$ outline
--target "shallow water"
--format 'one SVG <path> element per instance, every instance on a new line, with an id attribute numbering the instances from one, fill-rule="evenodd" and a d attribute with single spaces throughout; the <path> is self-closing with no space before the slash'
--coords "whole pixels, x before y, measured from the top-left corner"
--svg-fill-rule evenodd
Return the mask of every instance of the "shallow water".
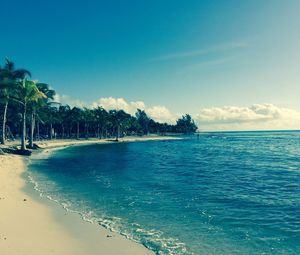
<path id="1" fill-rule="evenodd" d="M 159 254 L 300 254 L 300 132 L 239 132 L 235 133 L 207 133 L 180 140 L 142 142 L 77 146 L 55 151 L 48 155 L 44 154 L 32 159 L 29 174 L 37 184 L 37 189 L 49 198 L 59 201 L 65 208 L 80 212 L 86 220 L 92 220 L 143 244 Z"/>

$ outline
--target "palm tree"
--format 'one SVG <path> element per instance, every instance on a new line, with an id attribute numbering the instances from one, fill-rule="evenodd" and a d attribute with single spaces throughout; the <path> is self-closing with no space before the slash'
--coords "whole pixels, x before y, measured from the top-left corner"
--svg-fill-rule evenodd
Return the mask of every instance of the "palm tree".
<path id="1" fill-rule="evenodd" d="M 195 133 L 198 128 L 191 116 L 188 114 L 184 115 L 180 118 L 177 120 L 175 128 L 177 132 L 186 133 L 184 134 L 191 133 Z"/>
<path id="2" fill-rule="evenodd" d="M 19 103 L 20 103 L 23 109 L 22 114 L 22 123 L 21 144 L 21 150 L 24 151 L 26 150 L 26 146 L 25 142 L 26 136 L 26 119 L 27 107 L 31 104 L 36 103 L 43 99 L 47 98 L 45 94 L 39 90 L 36 84 L 36 82 L 24 79 L 23 81 L 19 82 L 19 87 L 17 97 L 12 98 Z"/>
<path id="3" fill-rule="evenodd" d="M 58 116 L 58 122 L 60 123 L 61 127 L 61 137 L 62 139 L 65 138 L 65 133 L 66 127 L 67 125 L 71 126 L 69 122 L 70 122 L 70 112 L 71 110 L 69 105 L 61 105 L 60 107 L 59 105 Z M 70 137 L 70 132 L 69 135 Z"/>
<path id="4" fill-rule="evenodd" d="M 93 110 L 96 121 L 97 130 L 96 135 L 97 133 L 97 138 L 98 138 L 102 139 L 104 135 L 104 130 L 105 126 L 107 126 L 108 119 L 108 115 L 107 111 L 103 108 L 101 107 L 99 107 Z"/>
<path id="5" fill-rule="evenodd" d="M 36 83 L 36 86 L 40 92 L 41 92 L 46 96 L 36 101 L 32 101 L 30 105 L 31 111 L 30 131 L 29 142 L 29 148 L 33 148 L 33 140 L 35 124 L 36 115 L 39 108 L 44 107 L 50 104 L 51 103 L 53 103 L 49 101 L 54 99 L 55 91 L 51 89 L 50 88 L 48 84 L 42 83 Z"/>
<path id="6" fill-rule="evenodd" d="M 89 128 L 94 121 L 95 117 L 93 113 L 94 112 L 87 108 L 84 108 L 82 112 L 82 117 L 84 121 L 84 134 L 85 138 L 89 138 Z"/>
<path id="7" fill-rule="evenodd" d="M 128 126 L 130 115 L 125 112 L 126 111 L 120 110 L 110 110 L 109 113 L 110 119 L 115 132 L 116 138 L 115 140 L 118 141 L 120 136 L 121 131 L 122 127 L 124 129 L 126 129 Z"/>
<path id="8" fill-rule="evenodd" d="M 6 132 L 6 128 L 7 112 L 10 95 L 13 93 L 17 86 L 17 82 L 23 79 L 27 76 L 31 76 L 30 72 L 24 69 L 15 69 L 15 67 L 14 63 L 7 58 L 6 57 L 6 62 L 3 68 L 0 68 L 0 101 L 4 106 L 1 129 L 1 141 L 0 139 L 1 144 L 5 144 Z"/>
<path id="9" fill-rule="evenodd" d="M 142 132 L 144 135 L 149 133 L 149 125 L 150 119 L 147 115 L 144 110 L 137 109 L 137 111 L 135 115 L 136 115 L 136 118 L 142 130 Z"/>
<path id="10" fill-rule="evenodd" d="M 75 122 L 76 122 L 76 139 L 79 139 L 80 137 L 80 122 L 82 119 L 82 111 L 81 109 L 77 107 L 73 107 L 71 111 L 72 120 Z"/>
<path id="11" fill-rule="evenodd" d="M 55 124 L 59 122 L 58 113 L 58 109 L 55 107 L 53 107 L 49 105 L 47 107 L 47 115 L 46 123 L 50 124 L 49 125 L 49 133 L 48 131 L 49 139 L 51 140 L 53 139 L 53 135 L 55 135 Z"/>

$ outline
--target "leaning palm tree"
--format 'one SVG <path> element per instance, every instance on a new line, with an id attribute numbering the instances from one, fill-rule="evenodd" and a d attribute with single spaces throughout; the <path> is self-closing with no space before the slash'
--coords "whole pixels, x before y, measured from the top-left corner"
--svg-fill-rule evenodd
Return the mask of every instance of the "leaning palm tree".
<path id="1" fill-rule="evenodd" d="M 7 112 L 10 95 L 15 93 L 15 91 L 17 88 L 17 83 L 21 80 L 25 78 L 27 76 L 31 76 L 30 72 L 24 69 L 15 69 L 15 66 L 13 62 L 6 58 L 6 62 L 3 68 L 0 67 L 0 103 L 4 105 L 3 110 L 2 120 L 1 131 L 1 138 L 0 142 L 1 144 L 5 144 L 6 132 L 6 128 Z"/>
<path id="2" fill-rule="evenodd" d="M 43 99 L 47 98 L 45 94 L 37 88 L 36 82 L 25 79 L 18 83 L 18 91 L 17 96 L 13 96 L 12 99 L 17 102 L 21 104 L 23 110 L 22 113 L 22 123 L 21 144 L 21 150 L 24 151 L 26 150 L 26 146 L 25 142 L 26 136 L 26 117 L 27 109 L 30 104 L 36 103 Z"/>

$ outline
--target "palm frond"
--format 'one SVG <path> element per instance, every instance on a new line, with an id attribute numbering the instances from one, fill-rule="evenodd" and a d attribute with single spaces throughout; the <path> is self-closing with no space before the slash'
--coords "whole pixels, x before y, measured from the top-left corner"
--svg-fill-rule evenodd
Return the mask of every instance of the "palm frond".
<path id="1" fill-rule="evenodd" d="M 48 99 L 52 99 L 53 100 L 56 93 L 54 90 L 50 89 L 50 85 L 45 83 L 36 83 L 37 88 L 42 92 L 45 94 Z"/>
<path id="2" fill-rule="evenodd" d="M 23 79 L 27 76 L 31 77 L 31 73 L 28 70 L 24 69 L 16 69 L 18 70 L 14 70 L 12 74 L 13 78 L 18 79 Z"/>
<path id="3" fill-rule="evenodd" d="M 14 70 L 15 65 L 14 62 L 10 61 L 8 57 L 6 57 L 5 60 L 5 64 L 4 68 L 11 71 Z"/>

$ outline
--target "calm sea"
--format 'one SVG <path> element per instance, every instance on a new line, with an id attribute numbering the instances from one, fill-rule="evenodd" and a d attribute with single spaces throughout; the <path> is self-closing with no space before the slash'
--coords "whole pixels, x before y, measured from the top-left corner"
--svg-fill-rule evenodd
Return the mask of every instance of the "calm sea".
<path id="1" fill-rule="evenodd" d="M 224 255 L 243 254 L 300 254 L 300 132 L 240 132 L 235 133 L 207 133 L 179 140 L 120 143 L 69 147 L 63 150 L 54 151 L 48 155 L 44 153 L 31 160 L 29 174 L 36 183 L 36 188 L 45 195 L 59 202 L 67 209 L 79 212 L 87 220 L 91 220 L 141 243 L 159 254 L 220 254 Z"/>

